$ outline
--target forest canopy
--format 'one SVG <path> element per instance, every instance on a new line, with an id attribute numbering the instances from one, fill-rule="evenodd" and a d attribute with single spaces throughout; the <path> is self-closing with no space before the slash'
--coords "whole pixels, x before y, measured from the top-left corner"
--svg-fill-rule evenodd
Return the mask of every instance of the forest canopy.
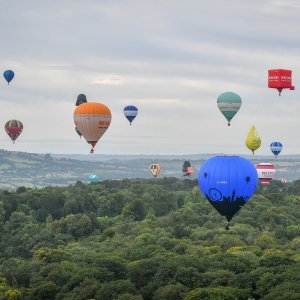
<path id="1" fill-rule="evenodd" d="M 217 213 L 201 193 L 195 180 L 184 180 L 172 178 L 145 180 L 111 180 L 87 185 L 80 182 L 66 187 L 50 187 L 39 189 L 20 187 L 15 192 L 0 191 L 0 299 L 114 299 L 118 300 L 167 299 L 300 299 L 300 180 L 285 184 L 275 180 L 265 189 L 260 186 L 254 195 L 232 220 L 230 230 L 225 230 L 226 220 Z"/>

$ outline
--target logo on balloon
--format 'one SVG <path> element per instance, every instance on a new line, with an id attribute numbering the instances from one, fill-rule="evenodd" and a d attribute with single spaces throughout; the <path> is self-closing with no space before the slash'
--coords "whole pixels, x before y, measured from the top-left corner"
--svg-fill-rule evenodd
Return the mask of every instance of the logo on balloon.
<path id="1" fill-rule="evenodd" d="M 216 188 L 212 188 L 209 190 L 209 194 L 210 200 L 215 201 L 221 201 L 223 197 L 221 192 L 217 189 Z"/>

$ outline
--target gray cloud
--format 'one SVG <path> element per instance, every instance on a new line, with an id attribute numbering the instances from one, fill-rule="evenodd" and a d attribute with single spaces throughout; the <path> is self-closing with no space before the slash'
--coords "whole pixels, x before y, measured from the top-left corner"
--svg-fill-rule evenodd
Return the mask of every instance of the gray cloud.
<path id="1" fill-rule="evenodd" d="M 22 2 L 14 0 L 2 4 L 0 14 L 2 22 L 0 33 L 2 40 L 0 70 L 10 68 L 16 71 L 16 76 L 10 87 L 3 80 L 0 85 L 0 99 L 2 124 L 9 118 L 23 119 L 24 131 L 15 145 L 11 145 L 4 131 L 0 136 L 6 148 L 32 152 L 85 153 L 90 148 L 75 134 L 72 114 L 78 93 L 85 93 L 90 101 L 99 101 L 109 106 L 113 114 L 112 124 L 97 146 L 96 151 L 100 153 L 189 153 L 210 152 L 249 153 L 243 143 L 251 125 L 255 123 L 264 142 L 258 154 L 269 154 L 268 144 L 273 140 L 280 140 L 285 144 L 284 153 L 299 153 L 300 142 L 298 138 L 300 105 L 298 99 L 299 71 L 300 67 L 299 20 L 300 6 L 296 0 L 282 1 L 277 0 L 253 1 L 229 0 L 195 1 L 139 1 L 135 0 L 115 1 L 68 1 L 32 0 Z M 268 68 L 288 68 L 294 71 L 295 91 L 285 91 L 279 98 L 276 91 L 267 88 L 267 72 Z M 232 128 L 227 128 L 225 119 L 218 110 L 216 103 L 217 96 L 224 91 L 235 91 L 241 95 L 243 103 L 239 112 L 232 121 Z M 139 114 L 132 127 L 128 124 L 121 111 L 126 104 L 138 105 Z"/>

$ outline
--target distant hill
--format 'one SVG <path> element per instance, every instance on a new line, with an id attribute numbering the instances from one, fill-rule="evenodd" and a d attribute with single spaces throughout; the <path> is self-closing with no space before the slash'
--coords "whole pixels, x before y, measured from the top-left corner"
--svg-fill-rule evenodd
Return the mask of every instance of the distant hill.
<path id="1" fill-rule="evenodd" d="M 5 189 L 14 189 L 20 186 L 35 187 L 53 186 L 54 185 L 62 186 L 72 184 L 78 181 L 86 182 L 89 175 L 94 174 L 98 175 L 100 180 L 113 179 L 117 180 L 125 178 L 152 178 L 148 168 L 151 163 L 156 162 L 161 164 L 161 172 L 160 177 L 182 177 L 181 171 L 184 160 L 190 160 L 194 169 L 194 174 L 189 178 L 196 179 L 199 168 L 204 161 L 217 154 L 171 155 L 103 155 L 99 154 L 91 155 L 80 155 L 68 154 L 62 155 L 42 154 L 38 154 L 0 150 L 0 188 Z M 276 159 L 269 156 L 256 156 L 247 156 L 255 164 L 262 162 L 270 162 L 274 164 L 277 170 L 275 180 L 282 177 L 292 181 L 300 178 L 300 155 L 284 156 L 280 156 Z"/>

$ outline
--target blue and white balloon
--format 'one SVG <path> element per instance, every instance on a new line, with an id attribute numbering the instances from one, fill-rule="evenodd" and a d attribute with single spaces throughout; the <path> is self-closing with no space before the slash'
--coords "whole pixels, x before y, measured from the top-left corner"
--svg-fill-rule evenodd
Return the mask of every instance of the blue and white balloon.
<path id="1" fill-rule="evenodd" d="M 138 111 L 137 107 L 130 105 L 128 106 L 126 106 L 123 111 L 125 116 L 128 120 L 130 122 L 130 126 L 133 120 L 134 120 L 138 113 Z"/>
<path id="2" fill-rule="evenodd" d="M 281 151 L 283 146 L 282 143 L 278 142 L 273 142 L 270 144 L 270 148 L 273 154 L 277 157 L 277 156 Z"/>

